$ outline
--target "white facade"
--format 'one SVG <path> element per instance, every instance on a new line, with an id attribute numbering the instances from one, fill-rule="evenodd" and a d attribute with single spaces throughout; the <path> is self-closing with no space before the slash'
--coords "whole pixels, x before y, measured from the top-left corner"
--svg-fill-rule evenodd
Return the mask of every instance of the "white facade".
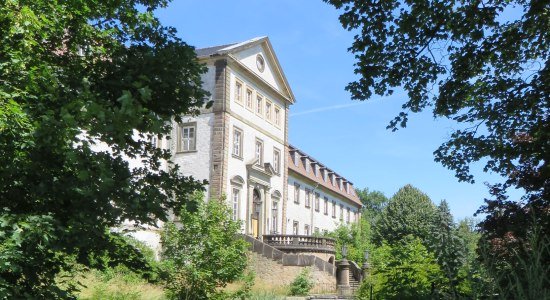
<path id="1" fill-rule="evenodd" d="M 208 180 L 207 195 L 209 199 L 225 197 L 227 203 L 234 211 L 234 218 L 244 221 L 242 232 L 257 237 L 267 234 L 290 234 L 311 235 L 318 231 L 331 231 L 341 223 L 346 224 L 357 221 L 361 205 L 350 182 L 325 167 L 289 144 L 287 131 L 289 107 L 296 101 L 274 53 L 268 38 L 263 37 L 236 44 L 196 50 L 198 57 L 209 69 L 203 76 L 203 88 L 211 93 L 212 108 L 204 109 L 199 116 L 184 116 L 181 123 L 174 125 L 171 139 L 164 141 L 163 147 L 169 147 L 173 154 L 172 162 L 179 165 L 183 175 L 190 175 L 199 180 Z M 349 185 L 345 191 L 334 182 L 326 182 L 308 167 L 312 162 Z M 309 158 L 297 163 L 290 161 L 290 152 Z M 310 205 L 305 207 L 306 191 L 311 193 Z M 294 194 L 298 185 L 300 198 L 297 204 Z M 319 208 L 314 204 L 319 195 Z M 337 209 L 333 218 L 333 202 Z M 325 212 L 325 198 L 328 205 Z"/>

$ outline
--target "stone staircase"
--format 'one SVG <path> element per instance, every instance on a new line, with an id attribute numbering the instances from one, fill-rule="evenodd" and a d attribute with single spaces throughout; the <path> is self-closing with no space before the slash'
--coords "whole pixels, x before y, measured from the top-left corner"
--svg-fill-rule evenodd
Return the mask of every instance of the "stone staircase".
<path id="1" fill-rule="evenodd" d="M 356 292 L 360 285 L 360 282 L 355 278 L 352 272 L 349 272 L 349 281 L 351 289 L 354 293 Z"/>

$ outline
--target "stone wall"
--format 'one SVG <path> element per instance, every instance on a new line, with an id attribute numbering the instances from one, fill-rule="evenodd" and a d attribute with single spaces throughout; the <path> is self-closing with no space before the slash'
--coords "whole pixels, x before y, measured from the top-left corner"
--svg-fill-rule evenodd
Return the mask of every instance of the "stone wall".
<path id="1" fill-rule="evenodd" d="M 256 275 L 256 283 L 263 285 L 267 285 L 273 288 L 286 288 L 300 273 L 305 268 L 309 268 L 314 284 L 311 293 L 335 292 L 336 288 L 335 266 L 313 255 L 297 254 L 288 254 L 281 251 L 247 235 L 241 236 L 250 243 L 250 265 Z"/>
<path id="2" fill-rule="evenodd" d="M 319 270 L 313 266 L 286 266 L 272 259 L 267 258 L 262 255 L 252 252 L 250 252 L 250 259 L 249 261 L 251 269 L 255 272 L 255 278 L 256 284 L 263 286 L 269 286 L 274 289 L 283 289 L 288 290 L 290 284 L 300 273 L 305 268 L 309 268 L 311 277 L 314 283 L 314 286 L 311 291 L 313 293 L 335 292 L 336 288 L 336 278 L 324 271 Z"/>

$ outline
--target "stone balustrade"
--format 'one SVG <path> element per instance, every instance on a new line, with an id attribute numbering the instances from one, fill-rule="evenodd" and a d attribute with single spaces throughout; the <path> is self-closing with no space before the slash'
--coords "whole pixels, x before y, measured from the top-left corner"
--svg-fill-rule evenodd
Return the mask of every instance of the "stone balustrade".
<path id="1" fill-rule="evenodd" d="M 286 252 L 317 252 L 335 254 L 335 240 L 331 238 L 300 235 L 284 235 L 274 234 L 272 235 L 263 235 L 263 242 L 279 250 Z"/>

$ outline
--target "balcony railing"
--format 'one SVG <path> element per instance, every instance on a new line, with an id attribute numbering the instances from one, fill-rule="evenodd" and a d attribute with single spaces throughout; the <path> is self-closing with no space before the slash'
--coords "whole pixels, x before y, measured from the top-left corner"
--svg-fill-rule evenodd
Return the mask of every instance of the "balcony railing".
<path id="1" fill-rule="evenodd" d="M 273 247 L 282 251 L 289 252 L 301 251 L 308 252 L 322 252 L 335 253 L 335 240 L 331 238 L 319 237 L 300 235 L 282 235 L 274 234 L 272 235 L 263 235 L 263 242 Z"/>

